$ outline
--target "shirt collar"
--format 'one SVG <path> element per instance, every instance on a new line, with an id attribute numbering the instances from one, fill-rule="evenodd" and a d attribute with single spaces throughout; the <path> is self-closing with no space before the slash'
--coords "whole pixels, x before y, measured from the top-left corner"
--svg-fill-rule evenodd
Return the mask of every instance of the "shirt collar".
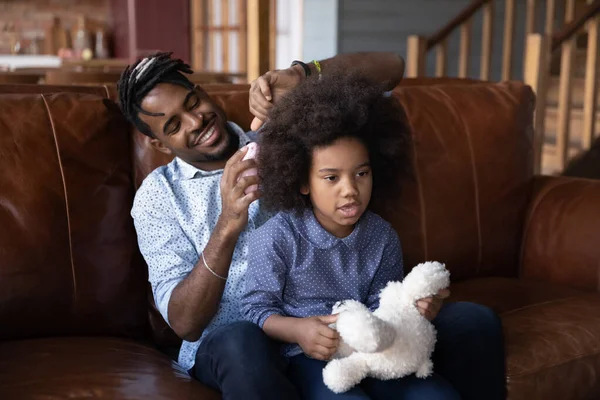
<path id="1" fill-rule="evenodd" d="M 368 227 L 372 219 L 369 210 L 364 213 L 356 224 L 351 234 L 344 238 L 339 238 L 327 231 L 317 220 L 312 209 L 306 209 L 300 217 L 296 218 L 296 228 L 300 235 L 316 247 L 320 249 L 329 249 L 334 247 L 341 242 L 349 248 L 353 249 L 360 250 L 366 246 L 370 239 L 368 232 Z"/>
<path id="2" fill-rule="evenodd" d="M 174 160 L 174 170 L 173 175 L 174 179 L 189 180 L 201 176 L 210 176 L 222 173 L 223 169 L 208 171 L 200 169 L 176 157 Z M 253 141 L 238 125 L 232 122 L 227 122 L 227 128 L 239 137 L 239 148 L 240 148 Z"/>

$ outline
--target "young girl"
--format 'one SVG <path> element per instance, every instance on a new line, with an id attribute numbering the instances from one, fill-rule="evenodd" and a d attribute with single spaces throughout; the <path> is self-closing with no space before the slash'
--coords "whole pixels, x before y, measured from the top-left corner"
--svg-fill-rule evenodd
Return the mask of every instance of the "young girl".
<path id="1" fill-rule="evenodd" d="M 389 281 L 403 279 L 402 253 L 398 236 L 390 224 L 368 209 L 372 196 L 376 199 L 392 198 L 399 189 L 402 174 L 407 170 L 410 141 L 403 112 L 393 97 L 385 96 L 380 88 L 372 86 L 357 76 L 328 75 L 319 80 L 307 81 L 274 108 L 260 138 L 261 148 L 258 159 L 263 206 L 280 212 L 255 232 L 250 240 L 249 264 L 242 310 L 247 319 L 259 325 L 269 336 L 284 343 L 283 353 L 289 360 L 289 376 L 304 399 L 458 399 L 452 387 L 437 375 L 423 380 L 413 376 L 391 381 L 383 381 L 367 378 L 358 386 L 343 394 L 334 394 L 323 384 L 322 369 L 338 347 L 339 335 L 328 326 L 337 319 L 331 315 L 332 306 L 339 300 L 356 299 L 372 309 L 377 308 L 379 292 Z"/>

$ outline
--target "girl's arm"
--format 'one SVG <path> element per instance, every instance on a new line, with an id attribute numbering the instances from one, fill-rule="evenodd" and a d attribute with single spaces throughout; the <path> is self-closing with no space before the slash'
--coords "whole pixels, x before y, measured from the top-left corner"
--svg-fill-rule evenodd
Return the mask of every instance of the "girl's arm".
<path id="1" fill-rule="evenodd" d="M 283 230 L 281 224 L 279 216 L 275 216 L 251 235 L 248 248 L 248 268 L 246 272 L 245 286 L 241 301 L 242 305 L 241 311 L 244 318 L 262 328 L 266 320 L 273 315 L 284 315 L 283 304 L 283 289 L 285 285 L 288 266 L 286 260 L 286 254 L 290 254 L 293 244 L 289 243 L 289 233 Z"/>
<path id="2" fill-rule="evenodd" d="M 403 270 L 403 260 L 400 242 L 397 233 L 390 225 L 389 230 L 387 243 L 385 247 L 382 260 L 369 289 L 369 294 L 367 298 L 366 306 L 372 311 L 378 308 L 379 304 L 379 296 L 382 289 L 391 281 L 401 281 L 404 275 Z"/>
<path id="3" fill-rule="evenodd" d="M 264 331 L 271 337 L 278 340 L 289 343 L 295 343 L 299 344 L 305 354 L 313 358 L 321 360 L 328 360 L 335 352 L 339 343 L 339 334 L 328 326 L 337 321 L 337 315 L 318 316 L 305 318 L 299 318 L 287 317 L 279 315 L 271 315 L 266 321 L 263 326 Z"/>
<path id="4" fill-rule="evenodd" d="M 293 234 L 284 227 L 280 217 L 276 216 L 255 232 L 250 239 L 248 269 L 246 273 L 246 283 L 245 292 L 242 298 L 242 314 L 244 318 L 258 325 L 271 337 L 282 342 L 299 344 L 305 353 L 316 359 L 329 359 L 337 347 L 338 341 L 338 334 L 327 325 L 335 322 L 336 316 L 331 315 L 306 318 L 297 318 L 285 316 L 283 297 L 283 290 L 285 286 L 287 273 L 290 267 L 288 260 L 293 251 Z"/>

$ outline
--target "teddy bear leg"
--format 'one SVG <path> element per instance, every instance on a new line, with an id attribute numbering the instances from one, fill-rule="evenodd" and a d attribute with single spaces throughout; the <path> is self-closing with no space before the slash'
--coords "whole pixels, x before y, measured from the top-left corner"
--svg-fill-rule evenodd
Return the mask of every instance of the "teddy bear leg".
<path id="1" fill-rule="evenodd" d="M 358 357 L 355 354 L 342 359 L 336 359 L 329 362 L 323 370 L 323 376 L 324 382 L 329 389 L 336 393 L 342 393 L 347 391 L 362 381 L 368 374 L 368 367 L 366 362 Z"/>
<path id="2" fill-rule="evenodd" d="M 415 374 L 417 378 L 425 378 L 431 375 L 431 374 L 433 370 L 433 365 L 432 360 L 428 359 L 419 367 Z"/>

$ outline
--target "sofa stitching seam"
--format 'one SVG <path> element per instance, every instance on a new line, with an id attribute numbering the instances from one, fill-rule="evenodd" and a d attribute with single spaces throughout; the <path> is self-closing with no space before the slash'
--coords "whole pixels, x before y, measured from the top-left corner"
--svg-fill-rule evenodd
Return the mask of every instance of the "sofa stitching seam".
<path id="1" fill-rule="evenodd" d="M 566 185 L 571 182 L 559 182 L 555 181 L 555 185 L 544 190 L 537 198 L 536 203 L 531 206 L 531 210 L 528 214 L 525 224 L 523 233 L 523 237 L 521 245 L 521 250 L 518 276 L 521 277 L 523 273 L 523 266 L 525 254 L 526 244 L 528 241 L 528 234 L 531 228 L 532 222 L 537 211 L 539 207 L 549 194 L 555 190 Z"/>
<path id="2" fill-rule="evenodd" d="M 525 377 L 530 375 L 535 374 L 541 371 L 550 369 L 555 367 L 564 365 L 571 362 L 579 360 L 586 357 L 600 355 L 600 350 L 574 356 L 562 361 L 540 367 L 535 370 L 518 374 L 508 376 L 512 379 L 516 377 L 522 378 L 520 377 Z"/>
<path id="3" fill-rule="evenodd" d="M 58 162 L 62 180 L 65 199 L 66 214 L 69 243 L 69 247 L 73 286 L 73 296 L 76 297 L 77 293 L 77 285 L 73 253 L 72 239 L 72 235 L 69 204 L 67 187 L 62 160 L 58 143 L 54 121 L 45 95 L 41 93 L 41 97 L 44 103 L 50 123 L 56 149 Z"/>
<path id="4" fill-rule="evenodd" d="M 550 300 L 534 304 L 532 304 L 503 312 L 499 315 L 502 317 L 509 315 L 510 315 L 519 311 L 528 309 L 533 307 L 561 302 L 563 301 L 581 297 L 581 295 L 575 295 L 566 297 L 563 298 Z"/>
<path id="5" fill-rule="evenodd" d="M 474 187 L 475 207 L 476 225 L 478 237 L 478 249 L 476 271 L 478 275 L 481 269 L 483 255 L 482 254 L 483 248 L 481 228 L 481 214 L 480 209 L 479 186 L 479 182 L 478 175 L 476 170 L 474 152 L 470 133 L 464 120 L 460 115 L 457 111 L 456 113 L 465 133 L 466 140 L 468 149 Z M 440 95 L 446 98 L 453 107 L 456 112 L 459 108 L 455 102 L 447 93 L 443 92 L 440 88 L 436 88 Z"/>
<path id="6" fill-rule="evenodd" d="M 413 146 L 413 162 L 415 174 L 417 188 L 419 197 L 420 211 L 421 219 L 420 217 L 420 222 L 423 238 L 422 242 L 424 254 L 424 259 L 429 259 L 428 253 L 427 234 L 426 213 L 426 209 L 425 202 L 423 194 L 423 189 L 421 183 L 421 175 L 419 169 L 418 158 L 417 154 L 418 154 L 417 148 L 416 141 L 414 137 L 414 131 L 411 124 L 411 130 L 413 133 L 412 148 Z"/>

